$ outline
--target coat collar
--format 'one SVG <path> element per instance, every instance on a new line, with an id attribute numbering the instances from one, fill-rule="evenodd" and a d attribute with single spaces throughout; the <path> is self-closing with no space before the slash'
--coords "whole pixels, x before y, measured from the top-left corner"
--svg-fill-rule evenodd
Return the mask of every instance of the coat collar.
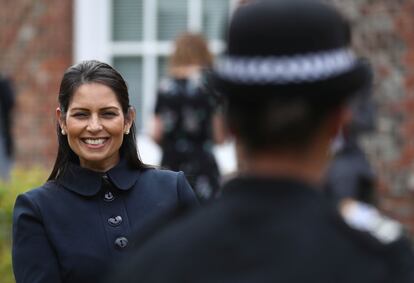
<path id="1" fill-rule="evenodd" d="M 275 197 L 279 197 L 282 195 L 288 196 L 297 195 L 303 195 L 312 198 L 322 196 L 320 188 L 301 181 L 285 177 L 268 177 L 246 176 L 238 176 L 228 181 L 223 187 L 223 195 L 245 194 L 250 196 L 259 195 L 269 198 Z"/>
<path id="2" fill-rule="evenodd" d="M 66 172 L 56 181 L 67 189 L 83 196 L 94 196 L 100 191 L 102 184 L 102 176 L 107 175 L 112 184 L 118 189 L 125 191 L 131 189 L 138 179 L 140 175 L 139 170 L 130 168 L 125 160 L 121 159 L 119 163 L 108 171 L 104 173 L 90 170 L 73 163 L 69 163 Z"/>

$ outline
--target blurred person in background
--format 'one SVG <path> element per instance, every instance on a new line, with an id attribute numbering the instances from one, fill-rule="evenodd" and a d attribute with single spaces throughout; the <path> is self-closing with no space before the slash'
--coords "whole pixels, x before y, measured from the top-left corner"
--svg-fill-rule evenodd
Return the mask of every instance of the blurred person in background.
<path id="1" fill-rule="evenodd" d="M 47 182 L 42 186 L 18 196 L 15 204 L 13 220 L 13 268 L 17 283 L 80 283 L 101 282 L 110 266 L 122 257 L 130 247 L 129 238 L 134 231 L 140 231 L 159 215 L 167 216 L 164 212 L 179 206 L 192 206 L 198 203 L 196 198 L 183 173 L 157 170 L 142 163 L 137 152 L 135 133 L 135 110 L 130 106 L 127 86 L 121 75 L 109 65 L 96 61 L 84 61 L 67 69 L 62 78 L 58 100 L 59 106 L 56 111 L 59 148 L 55 164 Z"/>
<path id="2" fill-rule="evenodd" d="M 111 282 L 285 282 L 293 283 L 370 282 L 414 282 L 414 254 L 400 224 L 377 213 L 363 223 L 358 223 L 353 216 L 353 205 L 340 211 L 324 195 L 321 188 L 325 171 L 330 161 L 330 144 L 350 117 L 348 99 L 357 93 L 369 80 L 370 66 L 356 56 L 351 47 L 351 32 L 349 23 L 331 6 L 315 0 L 259 0 L 239 7 L 235 12 L 230 23 L 226 53 L 214 69 L 216 87 L 225 96 L 225 116 L 229 130 L 234 136 L 243 166 L 239 176 L 225 184 L 221 197 L 162 231 L 141 247 Z"/>
<path id="3" fill-rule="evenodd" d="M 239 6 L 245 5 L 251 2 L 252 1 L 254 0 L 239 0 L 237 3 L 238 7 Z"/>
<path id="4" fill-rule="evenodd" d="M 0 76 L 0 180 L 7 181 L 10 176 L 10 172 L 12 165 L 13 161 L 14 149 L 14 141 L 12 133 L 12 123 L 13 111 L 15 100 L 15 96 L 13 88 L 10 80 L 4 77 Z"/>
<path id="5" fill-rule="evenodd" d="M 202 35 L 187 32 L 178 36 L 175 42 L 175 49 L 169 59 L 168 66 L 168 76 L 161 81 L 159 85 L 151 135 L 152 139 L 161 146 L 162 152 L 161 166 L 171 170 L 184 172 L 200 201 L 207 201 L 215 195 L 219 186 L 220 175 L 218 166 L 212 151 L 214 144 L 224 142 L 225 136 L 217 104 L 217 100 L 213 93 L 209 92 L 204 85 L 204 74 L 212 67 L 213 57 L 208 48 L 207 43 Z"/>
<path id="6" fill-rule="evenodd" d="M 324 187 L 326 193 L 329 198 L 340 206 L 342 200 L 354 200 L 373 205 L 376 203 L 376 186 L 377 184 L 376 175 L 360 144 L 361 135 L 371 132 L 375 129 L 375 123 L 376 113 L 374 103 L 372 97 L 372 89 L 373 73 L 367 83 L 360 91 L 350 102 L 350 118 L 346 123 L 341 132 L 335 140 L 333 144 L 333 158 L 327 171 Z"/>

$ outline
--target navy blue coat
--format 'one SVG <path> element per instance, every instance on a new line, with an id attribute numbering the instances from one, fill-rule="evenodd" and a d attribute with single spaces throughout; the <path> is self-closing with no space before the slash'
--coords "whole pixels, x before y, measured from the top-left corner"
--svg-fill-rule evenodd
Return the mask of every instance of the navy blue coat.
<path id="1" fill-rule="evenodd" d="M 13 224 L 13 267 L 17 283 L 100 282 L 110 265 L 119 260 L 129 247 L 131 234 L 138 232 L 156 216 L 164 211 L 183 204 L 188 205 L 198 204 L 196 199 L 183 173 L 152 169 L 141 170 L 129 169 L 123 160 L 117 166 L 108 171 L 105 175 L 73 165 L 68 172 L 58 181 L 49 181 L 42 186 L 18 196 L 15 204 Z"/>

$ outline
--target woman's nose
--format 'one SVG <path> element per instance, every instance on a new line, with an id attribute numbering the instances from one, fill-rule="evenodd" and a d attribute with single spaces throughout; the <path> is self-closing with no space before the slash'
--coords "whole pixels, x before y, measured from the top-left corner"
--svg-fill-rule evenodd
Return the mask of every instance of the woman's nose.
<path id="1" fill-rule="evenodd" d="M 92 115 L 88 122 L 87 130 L 93 132 L 94 132 L 102 130 L 103 127 L 102 126 L 99 118 Z"/>

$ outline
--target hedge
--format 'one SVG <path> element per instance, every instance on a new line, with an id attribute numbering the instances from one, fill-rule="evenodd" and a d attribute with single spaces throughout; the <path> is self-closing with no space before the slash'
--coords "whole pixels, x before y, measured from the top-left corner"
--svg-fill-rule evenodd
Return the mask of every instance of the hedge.
<path id="1" fill-rule="evenodd" d="M 11 179 L 7 182 L 0 182 L 0 277 L 2 283 L 11 283 L 15 282 L 12 271 L 11 256 L 11 244 L 12 216 L 14 203 L 17 195 L 30 189 L 38 186 L 44 183 L 47 177 L 47 173 L 45 169 L 39 168 L 24 169 L 16 168 L 12 173 Z"/>

